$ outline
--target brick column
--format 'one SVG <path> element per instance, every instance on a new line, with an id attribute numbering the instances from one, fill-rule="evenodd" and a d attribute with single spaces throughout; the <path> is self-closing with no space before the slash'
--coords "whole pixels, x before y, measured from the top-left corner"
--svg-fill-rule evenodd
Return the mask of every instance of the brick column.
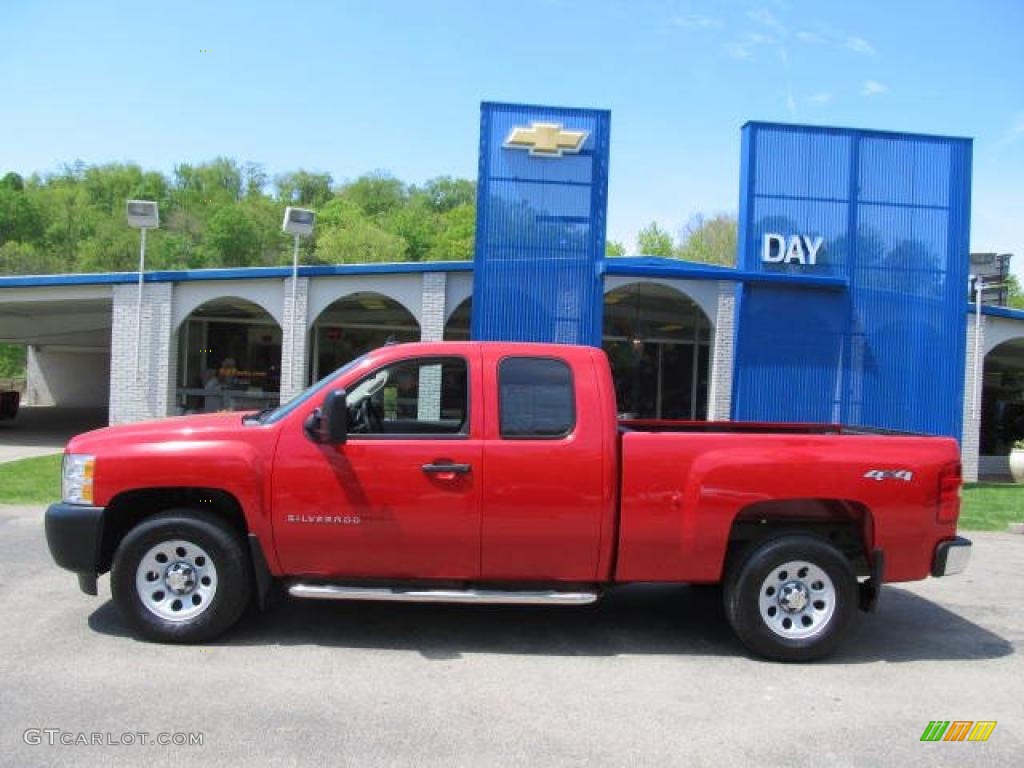
<path id="1" fill-rule="evenodd" d="M 961 458 L 964 482 L 977 482 L 979 473 L 980 431 L 980 397 L 976 406 L 975 395 L 975 356 L 976 334 L 976 315 L 970 314 L 967 321 L 963 409 L 963 424 L 961 444 Z M 977 341 L 978 351 L 981 357 L 979 370 L 983 375 L 984 353 L 984 343 L 986 318 L 982 317 L 980 337 Z"/>
<path id="2" fill-rule="evenodd" d="M 446 310 L 446 274 L 442 272 L 427 272 L 422 274 L 421 322 L 421 342 L 443 341 Z"/>
<path id="3" fill-rule="evenodd" d="M 114 285 L 111 347 L 110 422 L 116 424 L 163 417 L 171 413 L 174 383 L 172 379 L 173 353 L 171 318 L 173 287 L 171 283 L 148 283 L 144 286 L 141 322 L 142 328 L 140 350 L 136 375 L 136 347 L 138 336 L 137 311 L 138 285 Z"/>
<path id="4" fill-rule="evenodd" d="M 280 395 L 281 402 L 286 402 L 307 387 L 307 361 L 308 339 L 307 335 L 309 279 L 299 277 L 296 285 L 294 313 L 292 303 L 292 280 L 289 276 L 283 283 L 284 295 L 283 307 L 282 348 Z"/>
<path id="5" fill-rule="evenodd" d="M 725 421 L 730 420 L 735 341 L 735 298 L 736 284 L 731 281 L 719 281 L 711 364 L 708 404 L 708 420 Z"/>
<path id="6" fill-rule="evenodd" d="M 426 272 L 422 276 L 421 313 L 421 341 L 428 342 L 442 341 L 446 314 L 446 274 L 442 272 Z M 418 420 L 436 420 L 440 418 L 441 382 L 441 365 L 420 367 L 419 379 Z"/>

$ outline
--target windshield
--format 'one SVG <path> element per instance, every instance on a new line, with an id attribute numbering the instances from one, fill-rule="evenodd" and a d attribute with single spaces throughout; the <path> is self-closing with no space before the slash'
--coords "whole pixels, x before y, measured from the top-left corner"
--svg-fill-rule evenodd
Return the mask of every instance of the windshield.
<path id="1" fill-rule="evenodd" d="M 338 378 L 364 361 L 368 355 L 364 354 L 346 364 L 287 402 L 259 417 L 258 422 L 262 424 L 269 424 L 278 422 L 316 394 L 325 389 Z"/>

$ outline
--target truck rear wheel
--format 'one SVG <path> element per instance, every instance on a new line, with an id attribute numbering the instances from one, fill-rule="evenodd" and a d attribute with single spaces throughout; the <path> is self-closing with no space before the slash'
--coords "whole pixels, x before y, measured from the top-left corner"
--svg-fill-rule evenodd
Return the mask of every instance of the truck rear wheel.
<path id="1" fill-rule="evenodd" d="M 113 600 L 127 623 L 136 634 L 158 642 L 191 643 L 207 641 L 223 633 L 239 619 L 249 602 L 252 588 L 248 558 L 240 537 L 211 514 L 181 507 L 146 519 L 128 533 L 121 542 L 113 560 L 111 582 Z"/>
<path id="2" fill-rule="evenodd" d="M 808 661 L 831 654 L 840 642 L 854 615 L 857 604 L 857 581 L 849 562 L 843 554 L 822 539 L 806 535 L 792 535 L 768 541 L 756 548 L 728 574 L 724 591 L 726 615 L 738 638 L 754 653 L 770 659 L 784 661 Z"/>

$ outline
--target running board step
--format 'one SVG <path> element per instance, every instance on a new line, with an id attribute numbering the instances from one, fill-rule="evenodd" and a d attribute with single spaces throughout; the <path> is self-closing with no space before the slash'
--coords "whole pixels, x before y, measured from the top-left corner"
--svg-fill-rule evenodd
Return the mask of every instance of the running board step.
<path id="1" fill-rule="evenodd" d="M 448 589 L 423 589 L 371 588 L 319 583 L 313 584 L 299 582 L 291 584 L 288 590 L 290 595 L 297 598 L 333 600 L 383 601 L 430 603 L 458 603 L 524 605 L 559 605 L 574 606 L 591 604 L 597 601 L 600 595 L 596 592 L 575 592 L 548 590 L 534 591 L 510 591 L 475 589 L 460 590 Z"/>

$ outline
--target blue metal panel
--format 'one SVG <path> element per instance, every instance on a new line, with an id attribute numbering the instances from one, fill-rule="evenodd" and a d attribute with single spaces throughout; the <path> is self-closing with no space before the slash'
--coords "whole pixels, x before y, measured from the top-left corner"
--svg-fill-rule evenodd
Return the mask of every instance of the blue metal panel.
<path id="1" fill-rule="evenodd" d="M 608 111 L 484 103 L 481 109 L 481 133 L 472 324 L 473 339 L 536 341 L 599 345 L 601 336 L 602 300 L 600 265 L 605 245 L 610 116 Z M 570 131 L 586 131 L 586 137 L 578 153 L 554 157 L 535 156 L 523 149 L 504 146 L 513 128 L 528 128 L 534 123 L 555 123 Z"/>
<path id="2" fill-rule="evenodd" d="M 849 293 L 846 301 L 765 285 L 745 285 L 739 305 L 734 418 L 796 421 L 808 418 L 961 437 L 965 317 L 963 299 L 968 273 L 971 140 L 845 129 L 751 123 L 744 127 L 739 260 L 743 271 L 842 276 L 848 280 Z M 762 247 L 767 233 L 824 238 L 817 265 L 764 263 Z"/>

